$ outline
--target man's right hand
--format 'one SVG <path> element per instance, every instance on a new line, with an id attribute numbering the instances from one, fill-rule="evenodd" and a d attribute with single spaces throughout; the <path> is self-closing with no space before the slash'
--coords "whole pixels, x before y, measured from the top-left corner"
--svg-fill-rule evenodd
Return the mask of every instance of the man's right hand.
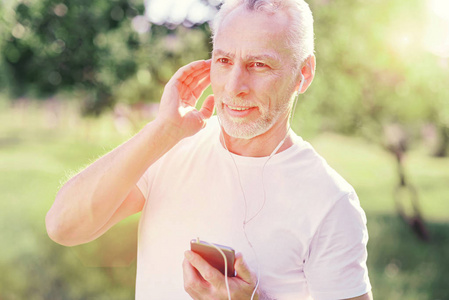
<path id="1" fill-rule="evenodd" d="M 156 121 L 170 127 L 171 132 L 179 139 L 193 135 L 204 127 L 207 120 L 212 116 L 214 108 L 214 99 L 213 95 L 207 97 L 199 111 L 195 107 L 199 97 L 210 83 L 210 72 L 211 60 L 203 61 L 193 62 L 181 68 L 177 71 L 166 85 L 162 96 L 158 115 Z"/>

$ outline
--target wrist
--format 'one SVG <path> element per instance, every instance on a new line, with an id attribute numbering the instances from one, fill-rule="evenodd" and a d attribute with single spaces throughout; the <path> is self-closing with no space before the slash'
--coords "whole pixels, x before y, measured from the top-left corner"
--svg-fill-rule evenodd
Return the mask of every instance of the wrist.
<path id="1" fill-rule="evenodd" d="M 158 138 L 158 142 L 161 143 L 167 144 L 167 146 L 171 147 L 178 143 L 179 141 L 183 139 L 183 129 L 178 126 L 172 122 L 158 118 L 146 125 L 144 130 L 155 133 Z"/>

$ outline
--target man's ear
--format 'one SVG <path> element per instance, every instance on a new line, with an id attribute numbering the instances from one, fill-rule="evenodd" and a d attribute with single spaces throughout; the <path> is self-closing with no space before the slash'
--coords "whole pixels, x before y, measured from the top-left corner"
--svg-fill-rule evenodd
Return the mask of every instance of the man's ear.
<path id="1" fill-rule="evenodd" d="M 301 72 L 304 77 L 304 82 L 302 86 L 301 91 L 298 91 L 301 85 L 301 77 L 299 73 L 298 75 L 298 80 L 297 84 L 296 89 L 299 93 L 304 93 L 310 85 L 312 83 L 315 73 L 316 64 L 316 60 L 315 55 L 312 54 L 304 61 L 301 67 Z"/>

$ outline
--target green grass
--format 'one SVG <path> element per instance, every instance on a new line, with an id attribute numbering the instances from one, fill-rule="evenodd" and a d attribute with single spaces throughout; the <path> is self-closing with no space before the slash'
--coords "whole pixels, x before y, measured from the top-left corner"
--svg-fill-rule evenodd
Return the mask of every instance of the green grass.
<path id="1" fill-rule="evenodd" d="M 54 244 L 46 235 L 44 219 L 59 187 L 69 176 L 128 138 L 129 134 L 118 134 L 113 125 L 113 120 L 109 114 L 97 120 L 87 120 L 79 118 L 76 105 L 63 106 L 53 113 L 30 104 L 13 109 L 0 102 L 0 246 L 0 300 L 32 299 L 132 299 L 134 294 L 135 266 L 135 229 L 137 217 L 127 220 L 104 237 L 89 245 L 68 248 Z M 394 207 L 393 190 L 398 181 L 394 158 L 378 146 L 357 138 L 325 133 L 311 139 L 312 143 L 334 168 L 344 176 L 356 189 L 367 215 L 370 236 L 368 265 L 375 299 L 443 300 L 449 298 L 449 288 L 446 283 L 449 273 L 449 159 L 434 159 L 418 149 L 410 152 L 405 161 L 408 179 L 418 189 L 418 195 L 432 240 L 427 243 L 420 241 L 397 216 Z M 123 242 L 114 243 L 118 238 Z"/>

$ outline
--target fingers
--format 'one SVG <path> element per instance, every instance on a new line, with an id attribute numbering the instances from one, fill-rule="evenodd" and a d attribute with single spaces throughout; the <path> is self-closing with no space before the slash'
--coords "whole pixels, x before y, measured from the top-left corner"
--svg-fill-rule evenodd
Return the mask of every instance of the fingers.
<path id="1" fill-rule="evenodd" d="M 206 77 L 198 83 L 197 87 L 192 90 L 192 93 L 195 98 L 198 98 L 207 87 L 210 83 L 210 73 L 208 69 Z"/>
<path id="2" fill-rule="evenodd" d="M 188 64 L 182 67 L 174 74 L 172 78 L 174 78 L 179 82 L 189 82 L 188 76 L 195 76 L 200 73 L 204 71 L 206 69 L 210 69 L 210 64 L 211 66 L 210 60 L 198 60 L 200 61 L 195 61 Z"/>
<path id="3" fill-rule="evenodd" d="M 182 138 L 195 134 L 200 130 L 206 126 L 206 120 L 213 114 L 213 100 L 209 99 L 202 107 L 202 112 L 198 111 L 195 107 L 199 97 L 210 83 L 210 61 L 197 61 L 180 68 L 172 77 L 165 87 L 162 96 L 158 114 L 158 119 L 163 122 L 173 125 L 171 128 L 176 131 L 177 135 Z"/>
<path id="4" fill-rule="evenodd" d="M 174 76 L 177 80 L 176 86 L 179 92 L 180 97 L 182 101 L 190 105 L 190 106 L 194 106 L 196 101 L 201 94 L 204 90 L 210 83 L 210 61 L 199 61 L 187 65 L 178 70 L 178 71 Z"/>
<path id="5" fill-rule="evenodd" d="M 193 69 L 191 73 L 187 72 L 182 74 L 184 75 L 185 77 L 179 79 L 179 81 L 186 85 L 190 85 L 193 81 L 203 78 L 210 73 L 210 65 L 205 64 L 201 69 Z"/>
<path id="6" fill-rule="evenodd" d="M 225 280 L 223 274 L 208 263 L 199 255 L 191 251 L 185 251 L 185 257 L 192 266 L 198 271 L 202 278 L 213 286 L 218 287 L 223 284 Z"/>
<path id="7" fill-rule="evenodd" d="M 244 281 L 248 283 L 254 283 L 255 279 L 249 268 L 246 263 L 243 259 L 243 255 L 241 253 L 237 253 L 235 257 L 236 257 L 235 260 L 234 267 L 237 273 L 237 276 Z"/>
<path id="8" fill-rule="evenodd" d="M 207 289 L 207 284 L 200 276 L 197 270 L 191 265 L 189 261 L 188 261 L 186 257 L 183 262 L 183 270 L 184 288 L 189 295 L 195 298 L 199 298 L 200 294 L 202 290 Z"/>
<path id="9" fill-rule="evenodd" d="M 207 68 L 188 73 L 182 75 L 188 75 L 183 79 L 181 78 L 177 81 L 179 81 L 180 94 L 185 96 L 187 93 L 191 93 L 197 86 L 200 81 L 209 76 L 210 72 L 210 70 L 211 69 Z"/>
<path id="10" fill-rule="evenodd" d="M 209 95 L 204 101 L 201 108 L 199 112 L 200 112 L 201 115 L 203 120 L 208 119 L 213 115 L 214 109 L 214 95 Z"/>
<path id="11" fill-rule="evenodd" d="M 184 287 L 188 294 L 195 299 L 226 299 L 228 296 L 226 282 L 223 274 L 209 264 L 199 255 L 191 251 L 186 251 L 183 265 Z M 255 289 L 256 278 L 251 273 L 247 265 L 243 260 L 242 255 L 238 253 L 236 256 L 235 267 L 238 273 L 237 277 L 229 278 L 229 289 L 233 299 L 250 299 L 255 292 L 257 300 L 259 295 Z"/>
<path id="12" fill-rule="evenodd" d="M 191 106 L 195 106 L 196 102 L 203 92 L 207 87 L 210 83 L 210 79 L 209 72 L 208 70 L 206 75 L 206 73 L 202 74 L 206 77 L 200 79 L 196 78 L 189 86 L 183 84 L 181 87 L 182 92 L 181 90 L 180 97 L 182 102 L 186 103 Z"/>

